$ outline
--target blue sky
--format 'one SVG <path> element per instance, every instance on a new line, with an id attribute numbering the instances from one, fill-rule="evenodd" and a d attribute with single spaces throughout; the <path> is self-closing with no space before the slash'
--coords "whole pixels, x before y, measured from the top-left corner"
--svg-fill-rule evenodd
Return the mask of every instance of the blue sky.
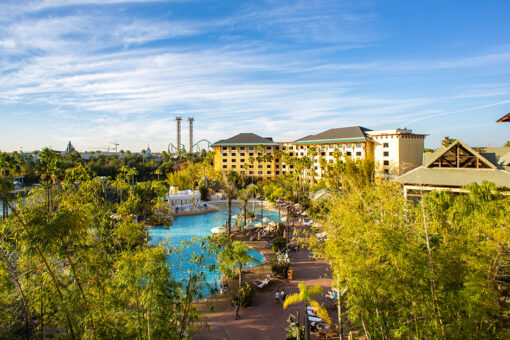
<path id="1" fill-rule="evenodd" d="M 304 1 L 269 0 L 247 1 L 40 0 L 36 1 L 4 0 L 0 3 L 0 149 L 4 151 L 41 149 L 44 145 L 63 150 L 69 139 L 81 151 L 108 147 L 109 142 L 118 141 L 121 149 L 138 151 L 150 144 L 152 151 L 161 151 L 176 140 L 175 116 L 195 117 L 195 140 L 207 139 L 212 142 L 242 132 L 252 132 L 281 141 L 292 140 L 330 128 L 357 125 L 375 129 L 406 127 L 418 133 L 427 133 L 426 147 L 437 147 L 444 136 L 462 139 L 472 146 L 499 146 L 510 139 L 510 125 L 494 123 L 498 118 L 510 111 L 510 27 L 508 23 L 510 1 L 445 1 L 433 0 L 411 1 L 372 1 L 368 0 Z M 187 123 L 183 121 L 183 140 L 187 143 Z"/>

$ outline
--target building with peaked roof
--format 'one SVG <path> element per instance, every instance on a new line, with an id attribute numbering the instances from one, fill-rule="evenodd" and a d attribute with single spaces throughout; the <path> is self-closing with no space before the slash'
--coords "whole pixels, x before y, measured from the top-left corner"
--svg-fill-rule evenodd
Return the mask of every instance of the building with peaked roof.
<path id="1" fill-rule="evenodd" d="M 274 153 L 281 148 L 279 144 L 274 142 L 271 137 L 265 138 L 252 133 L 241 133 L 230 138 L 221 140 L 211 145 L 214 149 L 214 169 L 218 171 L 233 171 L 244 175 L 261 179 L 274 178 L 280 174 L 280 160 Z"/>
<path id="2" fill-rule="evenodd" d="M 496 121 L 499 123 L 506 122 L 510 122 L 510 113 L 507 113 L 507 114 L 498 120 Z"/>
<path id="3" fill-rule="evenodd" d="M 374 159 L 376 166 L 376 174 L 389 177 L 395 177 L 421 165 L 424 146 L 424 139 L 426 135 L 413 133 L 407 129 L 395 129 L 374 131 L 360 126 L 336 128 L 307 136 L 292 142 L 276 143 L 270 138 L 266 138 L 250 133 L 242 133 L 228 139 L 221 140 L 211 145 L 215 149 L 214 164 L 215 170 L 232 171 L 261 179 L 270 178 L 295 171 L 292 164 L 287 164 L 281 160 L 280 153 L 285 153 L 292 157 L 309 157 L 314 168 L 313 175 L 317 178 L 323 177 L 326 164 L 335 162 L 338 157 L 342 159 Z"/>
<path id="4" fill-rule="evenodd" d="M 376 174 L 380 176 L 395 177 L 421 165 L 424 146 L 425 134 L 415 134 L 409 129 L 372 130 L 361 126 L 336 128 L 302 138 L 290 144 L 295 145 L 283 145 L 288 149 L 294 149 L 293 153 L 298 157 L 308 156 L 312 161 L 317 178 L 323 177 L 325 164 L 334 162 L 339 151 L 342 159 L 350 158 L 354 160 L 361 159 L 374 159 Z M 291 169 L 283 163 L 282 168 L 284 174 Z"/>
<path id="5" fill-rule="evenodd" d="M 75 149 L 71 142 L 72 141 L 69 141 L 65 151 L 67 153 L 71 153 L 75 151 Z"/>
<path id="6" fill-rule="evenodd" d="M 510 148 L 487 148 L 490 149 L 509 149 L 507 150 L 483 150 L 486 152 L 478 152 L 473 149 L 458 139 L 447 147 L 442 147 L 431 154 L 426 156 L 424 160 L 424 165 L 396 178 L 395 181 L 403 184 L 404 190 L 404 196 L 412 198 L 420 198 L 423 192 L 435 190 L 447 190 L 455 192 L 465 192 L 462 187 L 474 182 L 481 184 L 482 182 L 486 181 L 495 183 L 498 188 L 506 189 L 510 189 Z"/>

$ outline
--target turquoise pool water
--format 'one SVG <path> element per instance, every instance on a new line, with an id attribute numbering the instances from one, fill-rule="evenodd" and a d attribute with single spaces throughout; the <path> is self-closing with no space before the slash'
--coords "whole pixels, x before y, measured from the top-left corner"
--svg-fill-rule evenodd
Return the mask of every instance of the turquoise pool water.
<path id="1" fill-rule="evenodd" d="M 181 216 L 176 218 L 173 225 L 168 228 L 163 227 L 155 228 L 151 228 L 149 232 L 151 237 L 150 244 L 157 245 L 165 241 L 170 247 L 179 247 L 182 241 L 190 241 L 194 237 L 205 237 L 211 235 L 211 229 L 220 225 L 223 225 L 227 218 L 227 210 L 219 210 L 219 211 L 202 215 L 188 216 Z M 182 280 L 187 278 L 187 272 L 189 268 L 193 269 L 193 264 L 189 261 L 177 261 L 178 256 L 172 254 L 167 261 L 173 265 L 173 274 L 177 280 Z M 202 294 L 207 295 L 210 291 L 210 287 L 214 286 L 216 280 L 219 286 L 220 276 L 217 271 L 211 272 L 207 271 L 203 289 L 201 290 Z M 183 256 L 185 260 L 191 257 L 193 252 L 202 254 L 203 252 L 199 245 L 192 245 Z M 275 222 L 278 218 L 278 212 L 264 210 L 263 216 L 269 218 Z M 263 258 L 261 254 L 252 249 L 252 253 L 258 261 L 260 265 L 263 261 Z M 205 259 L 206 265 L 216 264 L 216 260 L 213 255 Z M 232 215 L 241 214 L 241 209 L 237 208 L 232 208 Z M 260 214 L 260 209 L 257 209 L 255 213 Z"/>

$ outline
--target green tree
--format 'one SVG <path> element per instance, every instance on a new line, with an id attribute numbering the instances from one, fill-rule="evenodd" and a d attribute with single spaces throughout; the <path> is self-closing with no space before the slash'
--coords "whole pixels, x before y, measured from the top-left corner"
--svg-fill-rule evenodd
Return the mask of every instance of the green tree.
<path id="1" fill-rule="evenodd" d="M 239 288 L 242 287 L 242 274 L 243 266 L 248 264 L 252 264 L 257 262 L 256 258 L 250 254 L 250 248 L 243 243 L 236 241 L 228 244 L 222 249 L 217 258 L 220 272 L 221 272 L 230 276 L 237 266 L 237 271 L 239 283 Z"/>
<path id="2" fill-rule="evenodd" d="M 452 144 L 452 143 L 456 141 L 456 139 L 453 139 L 448 136 L 445 136 L 441 142 L 441 144 L 443 147 L 447 147 Z"/>

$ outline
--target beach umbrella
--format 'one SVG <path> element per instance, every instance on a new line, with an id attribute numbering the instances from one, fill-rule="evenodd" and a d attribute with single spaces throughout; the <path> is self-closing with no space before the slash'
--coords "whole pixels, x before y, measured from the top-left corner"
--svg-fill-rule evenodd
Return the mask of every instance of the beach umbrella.
<path id="1" fill-rule="evenodd" d="M 265 216 L 262 220 L 262 222 L 267 223 L 272 222 L 272 220 L 266 217 Z"/>
<path id="2" fill-rule="evenodd" d="M 237 214 L 232 216 L 233 219 L 237 219 L 237 218 L 241 217 L 241 214 Z"/>
<path id="3" fill-rule="evenodd" d="M 288 216 L 284 216 L 280 219 L 285 222 L 286 222 L 288 218 L 286 217 Z"/>
<path id="4" fill-rule="evenodd" d="M 264 223 L 260 222 L 259 221 L 256 225 L 255 223 L 255 227 L 260 228 L 262 228 L 266 226 Z"/>
<path id="5" fill-rule="evenodd" d="M 275 222 L 273 221 L 269 223 L 269 226 L 274 227 L 276 227 L 278 224 Z"/>
<path id="6" fill-rule="evenodd" d="M 224 233 L 226 232 L 226 228 L 222 226 L 219 226 L 211 229 L 211 233 L 216 234 Z"/>
<path id="7" fill-rule="evenodd" d="M 257 229 L 258 227 L 254 225 L 250 224 L 249 224 L 245 226 L 244 229 L 249 230 Z"/>

